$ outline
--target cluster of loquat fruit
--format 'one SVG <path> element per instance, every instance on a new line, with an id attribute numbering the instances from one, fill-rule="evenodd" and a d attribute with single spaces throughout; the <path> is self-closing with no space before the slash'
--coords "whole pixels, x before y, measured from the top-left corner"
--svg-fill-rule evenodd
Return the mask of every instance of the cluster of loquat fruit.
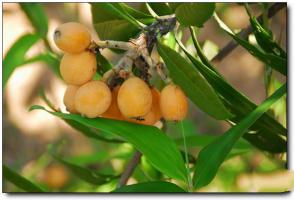
<path id="1" fill-rule="evenodd" d="M 122 84 L 115 87 L 111 90 L 106 83 L 100 80 L 93 80 L 97 67 L 97 61 L 94 53 L 87 49 L 91 43 L 91 36 L 86 27 L 79 23 L 73 22 L 62 24 L 62 25 L 55 30 L 54 35 L 54 40 L 57 46 L 65 52 L 60 64 L 60 72 L 63 79 L 68 85 L 63 99 L 67 110 L 71 113 L 78 113 L 89 118 L 102 117 L 119 120 L 123 120 L 148 125 L 153 125 L 163 117 L 165 120 L 176 121 L 184 119 L 187 113 L 188 107 L 187 99 L 184 93 L 179 86 L 171 83 L 164 87 L 160 93 L 154 86 L 149 86 L 145 81 L 133 75 L 129 76 Z"/>

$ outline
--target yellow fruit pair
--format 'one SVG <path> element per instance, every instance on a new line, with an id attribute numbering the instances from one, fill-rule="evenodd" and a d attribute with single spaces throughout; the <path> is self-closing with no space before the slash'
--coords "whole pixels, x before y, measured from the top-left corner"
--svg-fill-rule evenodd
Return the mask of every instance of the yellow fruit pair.
<path id="1" fill-rule="evenodd" d="M 54 35 L 54 39 L 55 43 L 59 48 L 65 52 L 60 64 L 60 72 L 62 77 L 67 84 L 76 85 L 78 86 L 84 84 L 89 81 L 93 78 L 96 72 L 96 68 L 97 64 L 95 54 L 85 50 L 88 48 L 91 42 L 91 36 L 89 32 L 86 27 L 79 23 L 73 22 L 62 24 L 62 25 L 55 30 Z"/>

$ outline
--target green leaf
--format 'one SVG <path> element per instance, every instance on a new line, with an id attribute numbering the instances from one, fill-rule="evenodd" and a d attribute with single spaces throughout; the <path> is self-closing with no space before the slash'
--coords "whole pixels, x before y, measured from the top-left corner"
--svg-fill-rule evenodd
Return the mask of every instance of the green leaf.
<path id="1" fill-rule="evenodd" d="M 52 156 L 58 161 L 64 165 L 71 170 L 71 172 L 81 179 L 92 184 L 96 185 L 100 185 L 110 181 L 112 179 L 118 177 L 116 176 L 112 176 L 101 174 L 97 172 L 84 167 L 78 165 L 60 157 L 57 155 L 51 150 L 49 150 Z"/>
<path id="2" fill-rule="evenodd" d="M 39 109 L 47 111 L 49 113 L 66 120 L 72 120 L 90 128 L 98 129 L 107 133 L 116 135 L 122 138 L 135 146 L 135 148 L 145 155 L 148 160 L 152 163 L 155 168 L 164 173 L 169 177 L 185 181 L 186 179 L 186 171 L 185 167 L 184 162 L 178 149 L 175 143 L 170 139 L 161 131 L 157 128 L 150 126 L 141 125 L 123 121 L 112 120 L 103 118 L 89 119 L 76 114 L 67 114 L 59 112 L 52 112 L 45 109 L 44 107 L 35 105 L 36 106 L 32 106 L 30 110 Z"/>
<path id="3" fill-rule="evenodd" d="M 100 75 L 102 75 L 109 70 L 112 69 L 113 66 L 112 65 L 100 52 L 97 52 L 96 54 L 97 68 Z"/>
<path id="4" fill-rule="evenodd" d="M 111 192 L 118 193 L 141 193 L 141 192 L 145 193 L 149 192 L 147 193 L 182 193 L 187 192 L 181 188 L 173 183 L 167 182 L 155 181 L 157 182 L 149 182 L 141 183 L 130 185 L 124 186 L 117 189 Z"/>
<path id="5" fill-rule="evenodd" d="M 244 48 L 252 55 L 264 63 L 282 74 L 286 76 L 287 74 L 287 59 L 280 56 L 277 56 L 269 53 L 265 53 L 255 46 L 251 44 L 247 41 L 238 37 L 220 20 L 216 14 L 214 16 L 216 20 L 222 29 L 226 31 L 234 40 Z"/>
<path id="6" fill-rule="evenodd" d="M 34 56 L 25 60 L 22 65 L 23 65 L 35 62 L 42 62 L 46 63 L 49 68 L 60 78 L 61 78 L 59 67 L 60 65 L 60 59 L 57 55 L 50 52 L 46 53 L 45 53 Z"/>
<path id="7" fill-rule="evenodd" d="M 273 39 L 272 34 L 262 27 L 261 25 L 254 16 L 251 15 L 249 11 L 247 13 L 249 14 L 250 20 L 251 25 L 253 29 L 253 32 L 257 41 L 257 42 L 259 45 L 265 52 L 270 53 L 271 53 L 277 56 L 281 56 L 283 58 L 287 59 L 287 54 Z"/>
<path id="8" fill-rule="evenodd" d="M 194 67 L 184 58 L 178 53 L 172 49 L 162 44 L 159 44 L 158 49 L 159 53 L 163 59 L 169 70 L 170 75 L 173 81 L 180 86 L 189 98 L 201 109 L 208 114 L 217 119 L 226 119 L 232 117 L 230 113 L 222 103 L 222 102 L 217 95 L 213 89 L 205 79 L 198 71 L 195 67 Z"/>
<path id="9" fill-rule="evenodd" d="M 253 111 L 246 116 L 246 117 L 233 127 L 221 136 L 205 147 L 201 150 L 198 156 L 195 172 L 194 179 L 194 186 L 198 189 L 208 184 L 212 181 L 216 174 L 219 168 L 222 163 L 226 158 L 233 147 L 243 134 L 253 125 L 255 121 L 263 115 L 270 107 L 274 103 L 281 97 L 286 93 L 286 84 L 281 87 L 272 95 L 262 103 Z"/>
<path id="10" fill-rule="evenodd" d="M 120 6 L 128 13 L 133 17 L 137 19 L 146 18 L 152 18 L 152 16 L 140 11 L 133 8 L 124 3 L 120 3 Z"/>
<path id="11" fill-rule="evenodd" d="M 2 168 L 3 178 L 8 181 L 12 183 L 21 189 L 22 189 L 27 192 L 47 192 L 44 190 L 39 186 L 33 183 L 7 167 L 6 165 L 2 165 Z"/>
<path id="12" fill-rule="evenodd" d="M 160 16 L 168 15 L 173 14 L 173 12 L 169 6 L 168 6 L 166 2 L 149 2 L 148 4 L 157 15 Z"/>
<path id="13" fill-rule="evenodd" d="M 232 122 L 237 123 L 245 117 L 248 113 L 253 111 L 257 106 L 253 103 L 244 95 L 239 92 L 235 89 L 228 83 L 225 80 L 214 68 L 209 62 L 207 66 L 202 63 L 191 55 L 186 49 L 182 43 L 178 39 L 177 42 L 181 48 L 190 60 L 199 71 L 206 79 L 218 93 L 218 94 L 224 98 L 223 100 L 230 109 L 235 116 L 234 118 L 230 119 Z M 257 131 L 257 137 L 254 138 L 258 141 L 253 143 L 252 140 L 250 142 L 255 145 L 267 142 L 268 151 L 272 152 L 276 152 L 286 145 L 286 141 L 279 136 L 280 135 L 286 136 L 287 130 L 279 123 L 271 117 L 266 113 L 252 126 L 253 130 Z M 268 135 L 271 135 L 271 138 L 276 138 L 271 141 L 267 140 L 262 134 L 258 134 L 261 130 L 267 132 Z M 203 55 L 200 57 L 205 57 L 201 51 L 200 47 L 197 48 L 197 53 Z M 260 149 L 263 149 L 263 146 L 256 146 Z M 245 133 L 244 137 L 248 135 L 250 133 Z M 285 152 L 284 150 L 279 152 Z"/>
<path id="14" fill-rule="evenodd" d="M 39 34 L 43 37 L 46 37 L 48 30 L 48 19 L 43 8 L 42 4 L 40 3 L 32 2 L 34 3 L 19 3 L 22 9 L 25 13 L 31 22 L 35 29 L 37 34 Z"/>
<path id="15" fill-rule="evenodd" d="M 181 5 L 182 4 L 184 3 L 174 2 L 168 2 L 168 5 L 173 12 L 174 13 L 176 11 L 177 7 Z"/>
<path id="16" fill-rule="evenodd" d="M 215 9 L 215 3 L 183 3 L 177 7 L 175 13 L 177 18 L 181 25 L 186 26 L 193 26 L 202 27 L 205 22 L 212 16 Z"/>
<path id="17" fill-rule="evenodd" d="M 35 34 L 28 34 L 24 35 L 15 42 L 9 50 L 4 58 L 3 63 L 3 77 L 2 75 L 3 81 L 2 80 L 3 86 L 4 89 L 9 78 L 13 72 L 15 68 L 21 65 L 25 62 L 25 57 L 26 53 L 40 38 L 40 36 Z"/>
<path id="18" fill-rule="evenodd" d="M 93 24 L 96 31 L 98 35 L 101 40 L 110 40 L 127 41 L 131 38 L 135 37 L 139 33 L 141 29 L 137 26 L 125 19 L 122 15 L 117 12 L 113 12 L 113 5 L 108 5 L 111 3 L 91 3 L 92 18 Z M 130 12 L 130 15 L 134 15 L 133 17 L 141 16 L 143 17 L 136 20 L 144 24 L 148 24 L 152 23 L 154 19 L 149 17 L 144 17 L 140 14 L 130 11 L 130 8 L 126 8 L 126 6 L 123 6 L 126 11 L 124 12 Z M 118 10 L 115 6 L 114 10 Z"/>

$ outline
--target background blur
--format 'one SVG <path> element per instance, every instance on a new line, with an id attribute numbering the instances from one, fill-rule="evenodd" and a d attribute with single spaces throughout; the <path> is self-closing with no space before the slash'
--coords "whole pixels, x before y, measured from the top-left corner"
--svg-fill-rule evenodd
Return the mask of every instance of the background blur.
<path id="1" fill-rule="evenodd" d="M 43 63 L 34 63 L 17 68 L 9 80 L 3 94 L 3 162 L 26 177 L 41 183 L 55 191 L 75 191 L 79 192 L 94 191 L 109 191 L 113 189 L 113 182 L 100 186 L 96 186 L 85 183 L 72 176 L 68 170 L 54 161 L 47 152 L 47 144 L 58 144 L 60 153 L 67 156 L 81 164 L 108 172 L 121 172 L 125 163 L 125 158 L 129 158 L 134 150 L 132 146 L 125 144 L 107 144 L 91 140 L 69 127 L 63 121 L 44 112 L 28 112 L 28 108 L 34 104 L 45 105 L 40 98 L 38 92 L 43 87 L 47 95 L 54 104 L 64 110 L 62 100 L 66 85 Z M 274 156 L 268 155 L 256 150 L 230 159 L 224 163 L 214 181 L 208 186 L 201 190 L 206 191 L 274 191 L 288 186 L 284 179 L 287 175 L 283 169 L 285 164 Z M 264 65 L 239 46 L 220 63 L 214 63 L 218 71 L 237 89 L 245 94 L 254 102 L 258 104 L 266 98 L 263 74 L 264 70 Z M 43 3 L 44 8 L 49 19 L 49 42 L 54 51 L 60 52 L 52 41 L 53 30 L 60 24 L 71 21 L 78 21 L 84 24 L 91 30 L 94 40 L 98 39 L 92 25 L 90 5 L 86 3 Z M 17 3 L 3 3 L 3 57 L 11 46 L 20 36 L 33 30 L 27 18 Z M 219 122 L 209 117 L 194 106 L 190 105 L 189 117 L 184 121 L 184 125 L 193 133 L 206 134 L 221 134 L 229 128 L 228 124 L 224 122 Z M 208 20 L 200 34 L 199 39 L 204 46 L 204 51 L 210 59 L 230 41 L 230 37 L 219 28 L 214 20 Z M 217 12 L 227 25 L 233 29 L 243 29 L 249 25 L 249 18 L 243 6 L 233 3 L 217 3 Z M 283 9 L 270 20 L 270 26 L 277 40 L 285 50 L 286 42 L 286 9 Z M 53 186 L 45 175 L 54 173 L 61 177 L 63 185 Z M 43 51 L 44 44 L 40 42 L 27 52 L 29 56 Z M 114 63 L 121 56 L 104 49 L 102 53 Z M 280 108 L 279 120 L 284 126 L 286 123 L 286 105 Z M 129 184 L 136 182 L 136 177 L 142 176 L 144 166 L 137 169 L 133 178 L 129 180 Z M 170 124 L 167 129 L 172 136 L 176 137 L 178 128 L 176 124 Z M 4 181 L 4 191 L 20 191 L 16 187 Z M 137 2 L 129 4 L 138 8 L 143 5 Z M 283 83 L 284 79 L 275 73 L 276 79 Z M 259 15 L 260 11 L 256 5 L 255 14 Z M 197 148 L 191 151 L 197 152 Z"/>

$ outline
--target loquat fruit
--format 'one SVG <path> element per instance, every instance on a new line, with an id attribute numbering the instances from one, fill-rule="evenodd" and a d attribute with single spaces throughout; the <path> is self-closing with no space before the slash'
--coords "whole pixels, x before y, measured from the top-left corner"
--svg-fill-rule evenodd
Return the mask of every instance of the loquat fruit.
<path id="1" fill-rule="evenodd" d="M 77 111 L 83 115 L 84 115 L 89 118 L 93 118 L 97 117 L 105 112 L 109 107 L 111 103 L 111 92 L 107 85 L 103 82 L 101 81 L 91 81 L 81 86 L 77 91 L 75 97 L 75 107 Z"/>
<path id="2" fill-rule="evenodd" d="M 94 76 L 96 72 L 97 64 L 95 54 L 92 53 L 87 51 L 77 54 L 65 54 L 61 60 L 60 67 L 60 72 L 62 77 L 67 84 L 77 85 L 81 85 L 91 80 Z"/>
<path id="3" fill-rule="evenodd" d="M 89 32 L 85 26 L 79 23 L 75 22 L 69 22 L 59 26 L 54 32 L 54 41 L 57 46 L 62 50 L 68 53 L 74 54 L 83 52 L 90 44 L 91 42 L 91 36 Z"/>
<path id="4" fill-rule="evenodd" d="M 160 100 L 160 107 L 161 113 L 164 118 L 164 119 L 174 121 L 179 121 L 185 118 L 187 114 L 188 108 L 188 104 L 187 99 L 184 93 L 179 86 L 172 84 L 168 84 L 170 85 L 165 86 L 163 90 L 161 91 Z"/>
<path id="5" fill-rule="evenodd" d="M 128 119 L 128 121 L 133 122 L 140 124 L 149 125 L 153 125 L 158 121 L 159 121 L 161 117 L 160 105 L 160 94 L 158 90 L 154 87 L 151 88 L 152 98 L 152 105 L 151 109 L 148 113 L 148 114 L 142 117 L 142 120 L 132 119 Z"/>
<path id="6" fill-rule="evenodd" d="M 70 112 L 71 113 L 77 113 L 77 111 L 75 107 L 75 95 L 79 87 L 74 85 L 69 85 L 66 90 L 64 96 L 63 100 L 65 107 L 66 105 L 66 110 Z"/>
<path id="7" fill-rule="evenodd" d="M 152 104 L 152 94 L 149 88 L 149 87 L 144 81 L 137 77 L 130 77 L 122 84 L 119 90 L 117 99 L 118 103 L 118 106 L 123 116 L 127 118 L 136 118 L 144 116 L 150 111 Z"/>

